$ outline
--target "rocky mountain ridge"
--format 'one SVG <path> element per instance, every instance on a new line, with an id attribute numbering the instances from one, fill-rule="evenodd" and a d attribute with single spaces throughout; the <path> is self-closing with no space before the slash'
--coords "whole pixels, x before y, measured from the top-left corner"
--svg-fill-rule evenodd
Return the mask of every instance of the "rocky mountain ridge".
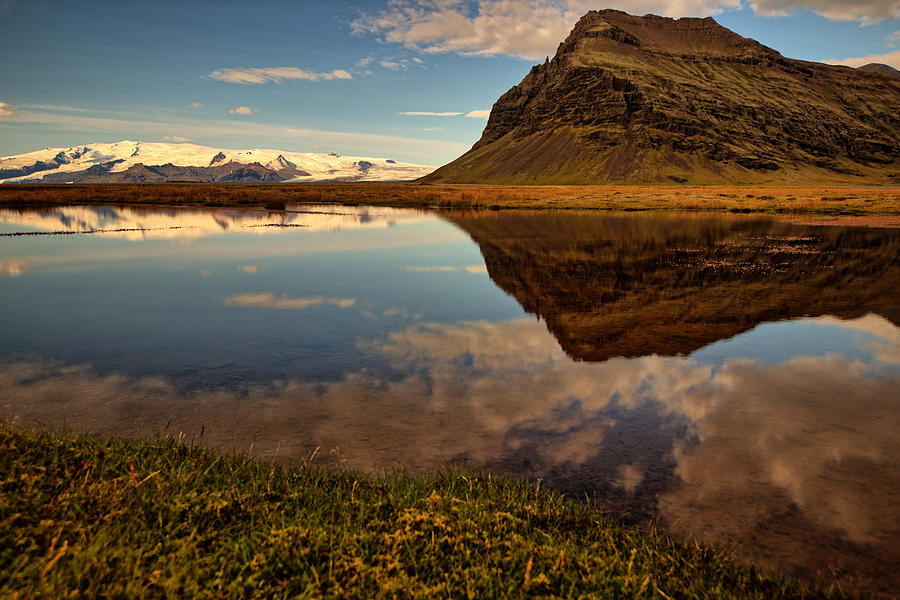
<path id="1" fill-rule="evenodd" d="M 714 19 L 638 17 L 614 10 L 591 11 L 581 19 L 553 57 L 532 70 L 496 102 L 482 136 L 469 152 L 425 178 L 425 182 L 534 184 L 653 183 L 778 183 L 811 182 L 895 183 L 900 181 L 900 81 L 885 64 L 858 69 L 787 59 L 774 50 L 722 27 Z"/>

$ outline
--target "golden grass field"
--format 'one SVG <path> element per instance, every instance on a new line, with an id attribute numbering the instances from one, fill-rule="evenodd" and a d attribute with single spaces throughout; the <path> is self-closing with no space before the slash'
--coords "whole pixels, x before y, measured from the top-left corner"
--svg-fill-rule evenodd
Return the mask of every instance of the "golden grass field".
<path id="1" fill-rule="evenodd" d="M 585 209 L 627 211 L 634 210 L 690 210 L 835 215 L 900 215 L 900 188 L 787 187 L 579 186 L 524 186 L 426 185 L 414 183 L 313 183 L 291 184 L 164 183 L 160 184 L 0 185 L 0 206 L 79 204 L 128 204 L 149 205 L 282 208 L 284 204 L 303 203 L 319 203 L 358 204 L 403 207 L 470 209 Z"/>

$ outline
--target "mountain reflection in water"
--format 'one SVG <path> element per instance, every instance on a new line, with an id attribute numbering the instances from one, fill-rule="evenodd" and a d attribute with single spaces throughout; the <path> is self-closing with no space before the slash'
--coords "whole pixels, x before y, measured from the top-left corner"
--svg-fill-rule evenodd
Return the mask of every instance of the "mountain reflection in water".
<path id="1" fill-rule="evenodd" d="M 337 337 L 354 314 L 366 312 L 375 329 L 358 330 L 335 361 L 345 365 L 339 376 L 309 377 L 300 369 L 272 378 L 186 389 L 164 373 L 123 373 L 58 359 L 10 355 L 0 365 L 0 413 L 25 423 L 67 427 L 107 435 L 154 435 L 162 430 L 196 432 L 203 426 L 210 445 L 271 454 L 290 459 L 308 456 L 319 446 L 319 455 L 361 469 L 386 469 L 400 464 L 414 473 L 456 461 L 540 479 L 575 497 L 588 497 L 638 523 L 652 521 L 679 534 L 711 539 L 763 564 L 805 575 L 835 576 L 849 590 L 900 593 L 900 508 L 894 498 L 900 487 L 900 333 L 896 292 L 900 287 L 900 230 L 796 225 L 776 219 L 719 216 L 480 213 L 448 216 L 479 244 L 490 278 L 533 316 L 487 317 L 487 300 L 448 317 L 417 318 L 436 300 L 407 290 L 431 287 L 449 277 L 465 291 L 486 276 L 463 250 L 414 252 L 390 249 L 398 306 L 379 306 L 365 287 L 351 292 L 339 273 L 311 294 L 300 288 L 273 288 L 282 272 L 259 288 L 239 287 L 213 298 L 233 328 L 242 314 L 264 334 L 262 353 L 290 353 L 293 347 L 261 326 L 276 318 L 285 326 L 331 318 Z M 263 265 L 252 277 L 270 273 L 271 241 L 261 259 L 242 246 L 231 262 Z M 233 347 L 238 360 L 256 359 L 253 348 Z M 290 261 L 298 280 L 307 267 Z M 17 275 L 15 283 L 38 274 L 38 270 Z M 232 266 L 229 277 L 248 277 Z M 461 302 L 448 291 L 447 304 Z"/>
<path id="2" fill-rule="evenodd" d="M 761 322 L 815 315 L 854 317 L 874 311 L 900 323 L 900 231 L 860 227 L 801 226 L 768 217 L 735 218 L 723 215 L 587 215 L 576 213 L 559 213 L 538 218 L 530 214 L 499 213 L 494 216 L 460 214 L 449 218 L 469 233 L 479 245 L 493 281 L 516 298 L 525 310 L 541 317 L 569 355 L 579 360 L 604 360 L 611 357 L 686 354 L 712 342 L 750 329 Z"/>

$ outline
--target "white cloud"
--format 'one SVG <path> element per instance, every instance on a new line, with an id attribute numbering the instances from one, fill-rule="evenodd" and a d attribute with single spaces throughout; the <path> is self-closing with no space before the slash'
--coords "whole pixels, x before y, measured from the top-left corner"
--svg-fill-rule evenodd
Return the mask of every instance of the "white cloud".
<path id="1" fill-rule="evenodd" d="M 11 117 L 18 109 L 17 107 L 4 102 L 0 102 L 0 118 L 5 117 Z"/>
<path id="2" fill-rule="evenodd" d="M 473 110 L 466 114 L 465 117 L 471 118 L 488 119 L 490 115 L 490 110 Z"/>
<path id="3" fill-rule="evenodd" d="M 249 293 L 233 296 L 225 299 L 225 304 L 232 306 L 301 310 L 322 305 L 332 305 L 341 308 L 351 308 L 355 303 L 355 299 L 350 298 L 300 297 L 276 296 L 271 293 Z"/>
<path id="4" fill-rule="evenodd" d="M 460 116 L 464 113 L 460 112 L 440 112 L 418 111 L 406 111 L 397 113 L 400 115 L 409 116 L 426 116 L 447 117 Z"/>
<path id="5" fill-rule="evenodd" d="M 279 83 L 284 80 L 303 80 L 315 82 L 325 80 L 343 80 L 352 79 L 352 75 L 348 71 L 341 69 L 337 69 L 330 72 L 318 72 L 306 70 L 295 67 L 276 67 L 272 68 L 226 68 L 214 70 L 205 76 L 209 78 L 229 83 L 242 84 L 263 84 L 272 82 Z"/>
<path id="6" fill-rule="evenodd" d="M 251 115 L 257 112 L 248 107 L 244 106 L 240 106 L 229 110 L 229 114 L 246 115 Z"/>
<path id="7" fill-rule="evenodd" d="M 881 63 L 889 65 L 900 70 L 900 51 L 894 51 L 885 54 L 877 55 L 871 55 L 857 58 L 835 59 L 827 59 L 823 61 L 827 63 L 855 67 L 859 67 L 871 63 Z"/>
<path id="8" fill-rule="evenodd" d="M 584 13 L 599 6 L 592 0 L 559 0 L 548 2 L 533 0 L 478 0 L 474 2 L 463 0 L 395 0 L 384 10 L 364 15 L 351 23 L 354 34 L 376 34 L 388 42 L 426 53 L 453 53 L 484 56 L 507 55 L 536 61 L 553 55 L 557 47 Z M 896 0 L 863 0 L 850 3 L 843 0 L 750 0 L 749 5 L 758 15 L 777 16 L 800 10 L 810 10 L 831 20 L 848 20 L 868 24 L 887 19 L 900 17 L 900 3 Z M 713 15 L 725 9 L 741 8 L 742 0 L 608 0 L 603 7 L 620 9 L 635 14 L 653 13 L 673 17 Z"/>
<path id="9" fill-rule="evenodd" d="M 480 0 L 474 14 L 465 2 L 452 0 L 428 0 L 408 1 L 404 0 L 390 4 L 386 10 L 362 17 L 352 23 L 353 31 L 358 34 L 366 33 L 380 35 L 388 42 L 401 44 L 409 48 L 429 53 L 457 52 L 463 54 L 488 55 L 506 54 L 530 58 L 541 58 L 552 51 L 565 36 L 578 18 L 577 14 L 554 5 L 542 6 L 533 0 Z"/>
<path id="10" fill-rule="evenodd" d="M 188 142 L 193 141 L 191 140 L 193 139 L 184 137 L 178 136 L 164 136 L 164 140 L 180 143 Z"/>
<path id="11" fill-rule="evenodd" d="M 810 10 L 830 20 L 849 21 L 855 21 L 866 25 L 889 19 L 900 18 L 900 3 L 896 0 L 854 0 L 850 2 L 843 0 L 751 0 L 750 5 L 756 14 L 763 16 L 782 16 L 800 10 Z"/>
<path id="12" fill-rule="evenodd" d="M 108 114 L 107 111 L 62 105 L 54 104 L 24 104 L 20 108 L 28 109 L 54 111 L 102 114 Z"/>
<path id="13" fill-rule="evenodd" d="M 384 59 L 379 61 L 378 64 L 383 68 L 396 71 L 409 69 L 412 66 L 421 66 L 424 68 L 424 61 L 418 58 L 408 59 L 402 58 L 400 59 Z"/>
<path id="14" fill-rule="evenodd" d="M 404 269 L 409 272 L 454 272 L 460 270 L 456 267 L 452 266 L 408 266 Z"/>
<path id="15" fill-rule="evenodd" d="M 420 130 L 429 132 L 434 131 L 440 131 L 445 129 L 442 127 L 422 127 Z"/>
<path id="16" fill-rule="evenodd" d="M 201 102 L 193 102 L 191 105 L 192 108 L 200 108 L 204 106 L 205 105 Z"/>
<path id="17" fill-rule="evenodd" d="M 362 68 L 368 66 L 376 59 L 372 56 L 368 56 L 361 59 L 356 62 L 354 66 Z"/>

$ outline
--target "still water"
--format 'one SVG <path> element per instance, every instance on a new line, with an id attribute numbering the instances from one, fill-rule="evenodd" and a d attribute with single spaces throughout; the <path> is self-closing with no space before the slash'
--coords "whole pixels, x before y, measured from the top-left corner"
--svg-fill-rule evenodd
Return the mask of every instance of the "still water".
<path id="1" fill-rule="evenodd" d="M 523 212 L 445 213 L 326 205 L 290 207 L 286 212 L 75 207 L 0 212 L 0 417 L 25 424 L 117 435 L 200 434 L 212 446 L 286 458 L 310 458 L 367 470 L 402 468 L 415 472 L 457 462 L 542 480 L 559 490 L 600 504 L 630 521 L 713 541 L 764 565 L 804 576 L 825 575 L 851 590 L 900 594 L 900 376 L 900 229 L 779 220 L 761 216 Z"/>

